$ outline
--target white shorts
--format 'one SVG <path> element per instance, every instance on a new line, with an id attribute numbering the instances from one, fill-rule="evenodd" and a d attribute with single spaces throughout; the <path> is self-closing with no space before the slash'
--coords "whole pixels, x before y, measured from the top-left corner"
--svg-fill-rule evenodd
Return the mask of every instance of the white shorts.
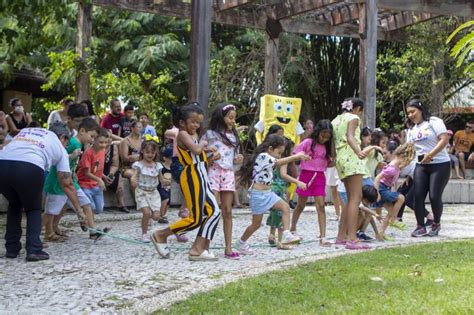
<path id="1" fill-rule="evenodd" d="M 137 210 L 140 210 L 144 208 L 149 208 L 153 211 L 160 211 L 161 205 L 161 198 L 159 193 L 157 189 L 150 191 L 141 190 L 138 186 L 135 191 L 135 196 L 136 206 Z"/>
<path id="2" fill-rule="evenodd" d="M 58 215 L 67 203 L 71 208 L 74 208 L 71 202 L 66 195 L 62 195 L 46 194 L 45 205 L 45 213 L 52 215 Z M 77 195 L 79 202 L 80 206 L 90 205 L 90 200 L 82 190 L 82 189 L 77 190 Z"/>
<path id="3" fill-rule="evenodd" d="M 325 171 L 326 183 L 327 186 L 337 186 L 338 175 L 336 167 L 330 167 Z"/>

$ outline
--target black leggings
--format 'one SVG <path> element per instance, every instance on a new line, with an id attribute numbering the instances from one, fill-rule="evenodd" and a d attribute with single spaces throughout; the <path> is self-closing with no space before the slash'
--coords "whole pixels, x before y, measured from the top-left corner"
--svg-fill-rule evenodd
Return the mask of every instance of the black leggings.
<path id="1" fill-rule="evenodd" d="M 418 226 L 424 226 L 425 222 L 425 202 L 426 196 L 429 191 L 429 197 L 434 219 L 434 223 L 440 223 L 440 221 L 443 209 L 442 196 L 444 189 L 449 180 L 451 168 L 450 162 L 434 164 L 417 164 L 414 173 L 414 187 L 413 191 L 415 197 L 414 208 Z"/>
<path id="2" fill-rule="evenodd" d="M 415 200 L 414 191 L 413 179 L 409 179 L 411 180 L 408 180 L 408 184 L 404 183 L 399 187 L 397 191 L 403 195 L 404 197 L 405 195 L 405 201 L 402 205 L 398 213 L 397 217 L 401 219 L 402 219 L 404 212 L 405 206 L 412 208 L 410 209 L 414 209 L 414 204 Z M 424 209 L 425 217 L 429 214 L 428 209 L 427 211 L 425 206 Z"/>

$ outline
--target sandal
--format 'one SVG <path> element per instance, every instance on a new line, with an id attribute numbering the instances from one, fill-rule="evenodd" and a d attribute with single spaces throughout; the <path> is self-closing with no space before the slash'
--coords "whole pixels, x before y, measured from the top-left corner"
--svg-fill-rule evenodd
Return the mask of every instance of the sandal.
<path id="1" fill-rule="evenodd" d="M 345 248 L 351 250 L 363 250 L 370 249 L 370 246 L 369 246 L 358 241 L 347 241 Z"/>
<path id="2" fill-rule="evenodd" d="M 224 259 L 225 258 L 232 260 L 239 260 L 240 258 L 240 254 L 237 252 L 233 251 L 229 254 L 225 253 L 224 255 Z"/>
<path id="3" fill-rule="evenodd" d="M 325 237 L 322 237 L 320 240 L 320 246 L 323 247 L 330 247 L 332 246 L 332 242 L 331 244 Z"/>
<path id="4" fill-rule="evenodd" d="M 204 250 L 200 255 L 189 255 L 188 257 L 190 261 L 217 261 L 218 259 L 215 255 L 209 252 L 208 250 Z"/>
<path id="5" fill-rule="evenodd" d="M 61 236 L 54 232 L 50 234 L 44 237 L 46 238 L 43 238 L 47 241 L 52 242 L 64 242 L 68 239 L 66 238 Z"/>
<path id="6" fill-rule="evenodd" d="M 273 247 L 277 246 L 275 239 L 275 236 L 271 234 L 268 237 L 268 243 L 269 243 L 271 247 Z"/>
<path id="7" fill-rule="evenodd" d="M 284 244 L 278 243 L 276 247 L 278 248 L 276 249 L 283 250 L 292 250 L 293 248 L 293 246 L 286 244 Z"/>
<path id="8" fill-rule="evenodd" d="M 167 247 L 167 243 L 158 243 L 158 242 L 154 234 L 152 233 L 150 237 L 150 239 L 152 242 L 157 252 L 161 257 L 166 259 L 170 258 L 170 251 L 168 245 Z"/>
<path id="9" fill-rule="evenodd" d="M 61 231 L 58 227 L 58 229 L 54 230 L 54 233 L 58 235 L 63 237 L 67 237 L 68 236 L 66 232 L 62 230 Z"/>
<path id="10" fill-rule="evenodd" d="M 111 229 L 112 228 L 107 227 L 102 230 L 98 229 L 95 233 L 89 235 L 89 238 L 93 240 L 95 242 L 103 238 Z"/>

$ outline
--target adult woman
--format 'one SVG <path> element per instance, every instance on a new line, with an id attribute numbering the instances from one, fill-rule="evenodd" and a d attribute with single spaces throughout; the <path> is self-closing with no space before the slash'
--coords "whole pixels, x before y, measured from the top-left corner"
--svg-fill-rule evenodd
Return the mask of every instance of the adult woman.
<path id="1" fill-rule="evenodd" d="M 0 168 L 2 172 L 0 179 L 0 194 L 4 195 L 8 201 L 8 209 L 5 238 L 6 258 L 17 258 L 21 249 L 21 241 L 22 229 L 21 225 L 23 209 L 27 216 L 26 227 L 26 261 L 36 261 L 49 259 L 49 255 L 43 251 L 43 246 L 40 238 L 41 228 L 42 196 L 44 180 L 44 172 L 52 166 L 56 166 L 59 183 L 64 192 L 71 201 L 76 211 L 83 219 L 84 215 L 78 200 L 76 190 L 72 180 L 68 156 L 65 149 L 70 137 L 70 133 L 64 123 L 57 122 L 48 130 L 39 128 L 27 129 L 11 141 L 0 153 Z"/>
<path id="2" fill-rule="evenodd" d="M 363 177 L 367 172 L 366 161 L 362 160 L 367 157 L 368 153 L 372 148 L 368 147 L 362 151 L 360 146 L 361 142 L 360 133 L 360 120 L 363 113 L 364 102 L 358 98 L 350 98 L 345 100 L 342 104 L 343 113 L 337 116 L 332 122 L 335 138 L 335 146 L 337 157 L 336 166 L 340 180 L 343 182 L 348 195 L 348 201 L 343 207 L 336 244 L 345 244 L 347 249 L 366 249 L 370 247 L 359 242 L 356 235 L 358 219 L 359 207 L 362 197 L 362 181 Z"/>
<path id="3" fill-rule="evenodd" d="M 67 121 L 67 112 L 69 108 L 69 106 L 74 102 L 73 100 L 68 98 L 63 98 L 60 102 L 63 108 L 60 110 L 55 110 L 51 112 L 48 118 L 47 123 L 48 127 L 54 123 L 56 121 L 60 121 L 66 123 Z"/>
<path id="4" fill-rule="evenodd" d="M 10 107 L 12 107 L 13 111 L 9 113 L 6 119 L 11 136 L 14 136 L 19 133 L 20 130 L 28 126 L 28 125 L 32 120 L 31 114 L 24 112 L 24 108 L 21 100 L 17 98 L 10 99 Z"/>
<path id="5" fill-rule="evenodd" d="M 131 167 L 132 164 L 139 159 L 140 150 L 142 141 L 141 138 L 142 123 L 138 121 L 134 121 L 131 126 L 133 131 L 125 138 L 120 142 L 119 147 L 119 151 L 121 163 L 121 172 L 123 177 L 131 179 L 136 172 Z M 135 182 L 131 180 L 131 185 L 133 191 L 136 186 Z"/>
<path id="6" fill-rule="evenodd" d="M 82 101 L 81 101 L 80 105 L 85 106 L 83 107 L 87 110 L 89 117 L 90 117 L 97 121 L 96 122 L 100 124 L 100 120 L 98 116 L 96 114 L 94 110 L 94 108 L 92 102 L 89 100 L 84 100 Z"/>
<path id="7" fill-rule="evenodd" d="M 417 228 L 410 234 L 414 237 L 419 237 L 427 235 L 432 236 L 437 236 L 440 230 L 440 221 L 443 209 L 442 196 L 445 187 L 450 177 L 450 159 L 446 147 L 449 140 L 449 136 L 445 125 L 441 119 L 431 115 L 425 106 L 419 100 L 413 99 L 407 105 L 406 111 L 408 117 L 414 125 L 407 131 L 407 142 L 414 142 L 417 153 L 417 158 L 418 162 L 414 170 L 413 180 L 415 200 L 414 205 L 417 222 Z M 431 226 L 431 231 L 427 233 L 425 225 L 425 220 L 424 203 L 428 192 L 434 219 L 434 223 Z"/>

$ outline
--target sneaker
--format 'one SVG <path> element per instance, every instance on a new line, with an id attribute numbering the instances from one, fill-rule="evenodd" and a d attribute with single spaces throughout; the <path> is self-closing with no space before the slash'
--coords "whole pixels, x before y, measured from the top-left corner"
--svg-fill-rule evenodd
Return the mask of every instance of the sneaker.
<path id="1" fill-rule="evenodd" d="M 162 216 L 164 217 L 160 217 L 160 220 L 159 218 L 158 223 L 161 223 L 168 224 L 169 222 L 167 218 L 167 216 Z"/>
<path id="2" fill-rule="evenodd" d="M 290 233 L 294 236 L 298 237 L 300 240 L 301 242 L 303 239 L 304 238 L 295 231 L 290 231 Z"/>
<path id="3" fill-rule="evenodd" d="M 237 252 L 232 251 L 230 254 L 225 253 L 224 258 L 226 258 L 232 260 L 239 260 L 240 258 L 240 254 Z"/>
<path id="4" fill-rule="evenodd" d="M 235 243 L 235 247 L 239 252 L 240 254 L 245 255 L 253 255 L 254 253 L 249 244 L 246 242 L 240 240 Z"/>
<path id="5" fill-rule="evenodd" d="M 299 236 L 295 235 L 290 232 L 286 232 L 288 233 L 284 233 L 282 239 L 281 244 L 284 245 L 292 244 L 296 244 L 300 243 L 301 239 Z"/>
<path id="6" fill-rule="evenodd" d="M 399 230 L 404 231 L 407 227 L 405 223 L 398 221 L 390 221 L 389 224 L 389 226 L 399 229 Z"/>
<path id="7" fill-rule="evenodd" d="M 12 259 L 17 257 L 18 255 L 18 253 L 8 252 L 6 252 L 5 257 L 8 258 L 12 258 Z"/>
<path id="8" fill-rule="evenodd" d="M 428 218 L 426 221 L 425 227 L 429 227 L 433 225 L 434 221 L 434 220 Z"/>
<path id="9" fill-rule="evenodd" d="M 296 207 L 296 202 L 295 202 L 292 200 L 290 200 L 289 203 L 289 205 L 291 209 L 295 209 Z"/>
<path id="10" fill-rule="evenodd" d="M 431 230 L 427 235 L 431 237 L 439 236 L 438 235 L 441 228 L 440 224 L 433 223 L 431 226 Z"/>
<path id="11" fill-rule="evenodd" d="M 175 237 L 176 235 L 176 240 L 179 242 L 185 243 L 183 242 L 188 242 L 188 240 L 189 240 L 187 236 L 183 235 L 180 235 L 176 234 Z"/>
<path id="12" fill-rule="evenodd" d="M 38 252 L 33 254 L 27 254 L 26 259 L 26 261 L 32 261 L 30 262 L 36 261 L 47 260 L 50 258 L 48 253 L 45 252 L 41 250 L 41 251 Z"/>
<path id="13" fill-rule="evenodd" d="M 427 232 L 425 227 L 423 226 L 417 226 L 417 227 L 411 234 L 412 237 L 422 237 L 427 235 Z"/>
<path id="14" fill-rule="evenodd" d="M 370 249 L 370 247 L 366 244 L 364 244 L 358 241 L 347 241 L 345 248 L 351 250 L 363 250 Z"/>
<path id="15" fill-rule="evenodd" d="M 362 232 L 357 232 L 357 237 L 360 241 L 365 242 L 370 242 L 374 241 L 374 238 L 370 237 L 372 236 L 366 235 L 364 232 L 360 231 Z"/>
<path id="16" fill-rule="evenodd" d="M 143 243 L 149 243 L 151 242 L 150 238 L 148 234 L 143 234 L 141 240 Z"/>

